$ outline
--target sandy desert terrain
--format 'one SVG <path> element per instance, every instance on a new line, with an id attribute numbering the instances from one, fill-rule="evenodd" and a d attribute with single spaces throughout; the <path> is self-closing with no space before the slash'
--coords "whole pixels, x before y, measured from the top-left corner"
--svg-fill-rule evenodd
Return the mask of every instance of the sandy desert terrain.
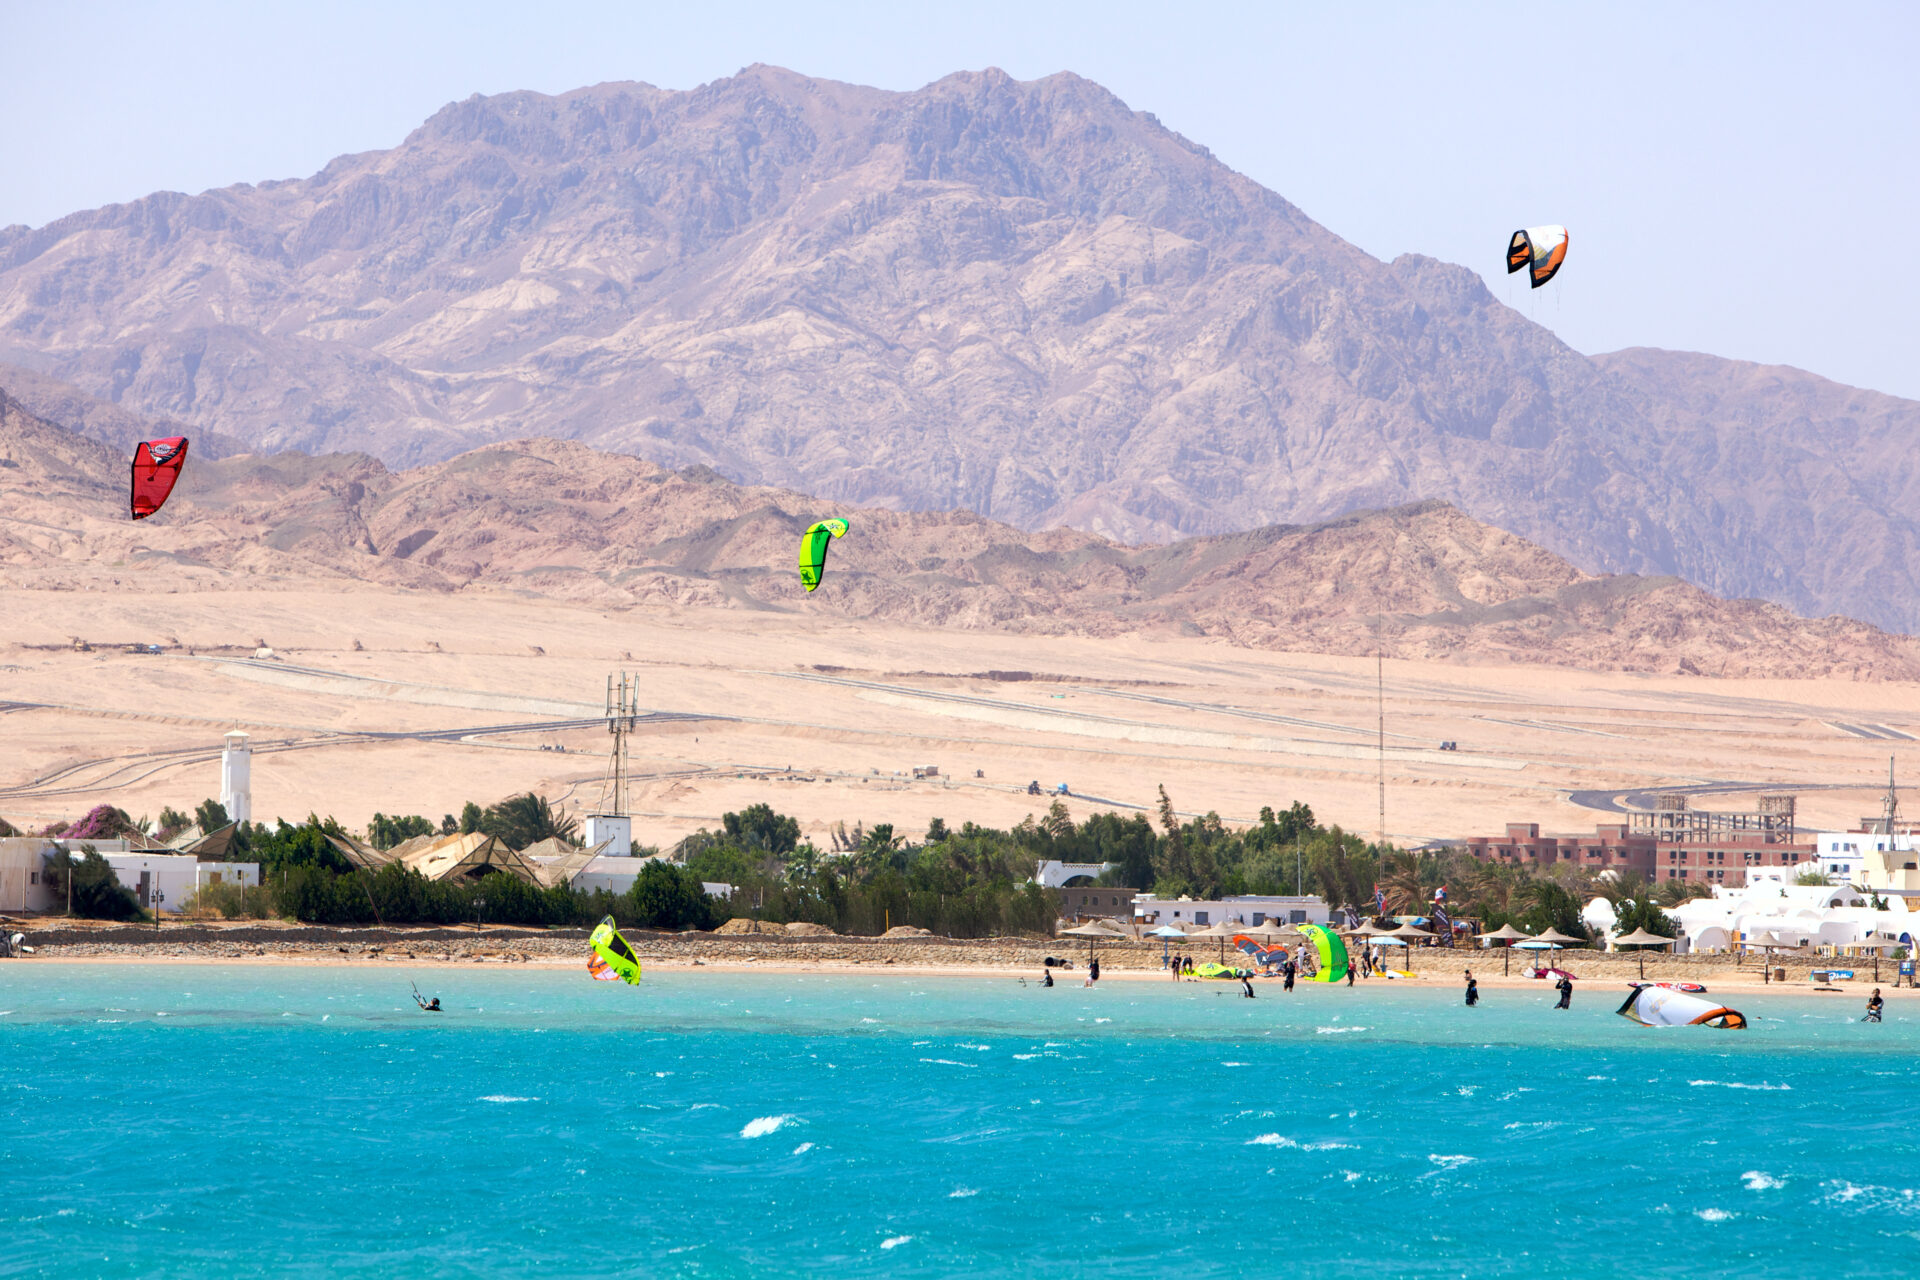
<path id="1" fill-rule="evenodd" d="M 13 590 L 0 649 L 0 814 L 22 826 L 73 817 L 103 801 L 143 815 L 217 795 L 220 735 L 237 726 L 253 735 L 255 818 L 330 814 L 358 828 L 376 811 L 439 815 L 532 788 L 584 813 L 604 802 L 608 735 L 600 720 L 608 675 L 632 671 L 652 712 L 631 741 L 636 838 L 663 846 L 756 800 L 793 814 L 823 847 L 835 822 L 889 823 L 916 835 L 935 817 L 1004 826 L 1045 808 L 1026 785 L 1068 783 L 1073 813 L 1152 806 L 1163 784 L 1179 810 L 1251 822 L 1262 806 L 1305 801 L 1322 817 L 1372 836 L 1379 824 L 1379 708 L 1385 707 L 1386 833 L 1399 843 L 1498 831 L 1506 821 L 1540 822 L 1547 831 L 1590 831 L 1610 797 L 1652 787 L 1725 785 L 1701 806 L 1748 809 L 1760 788 L 1797 791 L 1803 825 L 1842 825 L 1877 809 L 1888 763 L 1920 737 L 1920 685 L 1896 682 L 1750 680 L 1388 660 L 1380 699 L 1374 663 L 1364 658 L 1248 651 L 1211 638 L 1011 636 L 802 615 L 668 607 L 606 609 L 503 592 L 418 593 L 366 585 L 280 583 L 274 591 Z M 182 646 L 154 656 L 128 651 L 140 641 Z M 913 781 L 912 768 L 931 765 L 939 779 Z"/>

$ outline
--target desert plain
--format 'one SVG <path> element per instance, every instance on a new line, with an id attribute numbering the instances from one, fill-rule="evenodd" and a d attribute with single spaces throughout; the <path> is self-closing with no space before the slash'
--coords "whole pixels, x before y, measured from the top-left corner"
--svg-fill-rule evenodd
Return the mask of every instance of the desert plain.
<path id="1" fill-rule="evenodd" d="M 818 615 L 667 606 L 608 608 L 481 588 L 443 594 L 337 582 L 169 593 L 103 577 L 87 590 L 10 591 L 0 651 L 0 814 L 20 827 L 71 818 L 104 801 L 140 816 L 218 796 L 221 735 L 236 727 L 251 735 L 255 819 L 330 815 L 358 829 L 376 812 L 434 817 L 531 789 L 580 814 L 607 804 L 606 682 L 619 671 L 637 676 L 645 713 L 629 743 L 635 840 L 663 847 L 760 800 L 800 819 L 804 835 L 826 849 L 836 825 L 887 823 L 915 837 L 934 819 L 1006 827 L 1044 811 L 1057 784 L 1075 818 L 1104 809 L 1151 812 L 1163 785 L 1178 812 L 1255 822 L 1262 806 L 1307 802 L 1318 817 L 1371 837 L 1380 830 L 1383 774 L 1386 836 L 1399 845 L 1500 832 L 1508 822 L 1538 822 L 1545 832 L 1588 832 L 1626 797 L 1664 787 L 1693 788 L 1698 806 L 1749 810 L 1761 790 L 1797 793 L 1801 827 L 1835 829 L 1878 809 L 1889 763 L 1920 735 L 1920 685 L 1893 681 L 1746 679 L 1248 650 L 1214 638 L 1157 633 L 1109 637 L 1009 635 Z"/>

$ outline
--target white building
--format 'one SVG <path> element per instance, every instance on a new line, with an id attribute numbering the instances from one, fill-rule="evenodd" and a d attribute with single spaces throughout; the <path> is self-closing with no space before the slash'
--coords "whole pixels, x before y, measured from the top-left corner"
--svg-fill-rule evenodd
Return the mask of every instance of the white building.
<path id="1" fill-rule="evenodd" d="M 221 803 L 230 821 L 236 823 L 251 822 L 250 764 L 251 756 L 246 733 L 237 729 L 228 732 L 224 737 L 221 778 Z"/>
<path id="2" fill-rule="evenodd" d="M 1118 865 L 1113 863 L 1070 863 L 1057 860 L 1040 860 L 1038 864 L 1034 879 L 1043 888 L 1058 889 L 1066 886 L 1075 880 L 1084 879 L 1090 882 L 1095 880 L 1107 870 Z"/>
<path id="3" fill-rule="evenodd" d="M 66 901 L 56 897 L 54 882 L 45 871 L 45 858 L 63 848 L 75 856 L 89 846 L 112 868 L 119 882 L 133 892 L 142 908 L 152 910 L 156 904 L 163 913 L 178 913 L 199 890 L 209 884 L 232 883 L 256 887 L 260 882 L 258 863 L 202 862 L 192 854 L 130 850 L 125 839 L 54 840 L 43 837 L 0 838 L 0 911 L 64 912 Z"/>
<path id="4" fill-rule="evenodd" d="M 1783 868 L 1755 877 L 1739 889 L 1716 884 L 1711 898 L 1693 899 L 1666 911 L 1679 927 L 1689 951 L 1726 951 L 1770 936 L 1782 946 L 1842 948 L 1859 943 L 1872 933 L 1909 941 L 1920 926 L 1903 901 L 1849 884 L 1801 885 L 1792 883 L 1796 868 Z"/>
<path id="5" fill-rule="evenodd" d="M 1166 924 L 1183 928 L 1206 927 L 1226 921 L 1241 925 L 1328 923 L 1331 914 L 1327 903 L 1319 896 L 1243 895 L 1212 900 L 1162 899 L 1149 893 L 1135 895 L 1133 902 L 1134 923 L 1146 929 Z"/>

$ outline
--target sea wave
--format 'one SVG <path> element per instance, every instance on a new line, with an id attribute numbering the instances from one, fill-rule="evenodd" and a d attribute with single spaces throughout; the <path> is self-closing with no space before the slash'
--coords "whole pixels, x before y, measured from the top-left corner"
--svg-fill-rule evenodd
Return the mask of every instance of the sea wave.
<path id="1" fill-rule="evenodd" d="M 1760 1191 L 1781 1188 L 1785 1182 L 1767 1173 L 1760 1171 L 1747 1171 L 1741 1175 L 1745 1183 L 1746 1189 L 1753 1191 Z"/>
<path id="2" fill-rule="evenodd" d="M 944 1065 L 950 1065 L 972 1069 L 977 1068 L 977 1064 L 942 1058 L 923 1058 L 918 1061 L 925 1063 Z"/>
<path id="3" fill-rule="evenodd" d="M 1706 1222 L 1721 1222 L 1729 1220 L 1736 1215 L 1723 1209 L 1709 1207 L 1701 1209 L 1695 1211 L 1695 1216 Z"/>
<path id="4" fill-rule="evenodd" d="M 498 1094 L 482 1096 L 479 1100 L 492 1103 L 513 1103 L 537 1101 L 537 1097 Z"/>
<path id="5" fill-rule="evenodd" d="M 790 1115 L 777 1115 L 756 1118 L 748 1122 L 740 1131 L 739 1136 L 744 1139 L 754 1139 L 770 1135 L 791 1124 L 797 1123 L 797 1117 Z"/>
<path id="6" fill-rule="evenodd" d="M 1736 1082 L 1724 1082 L 1707 1079 L 1695 1079 L 1688 1082 L 1692 1087 L 1724 1087 L 1734 1089 L 1761 1091 L 1791 1091 L 1791 1084 L 1783 1084 Z"/>
<path id="7" fill-rule="evenodd" d="M 813 1148 L 815 1144 L 811 1142 L 803 1142 L 793 1149 L 792 1154 L 797 1156 L 805 1153 Z"/>
<path id="8" fill-rule="evenodd" d="M 970 1198 L 978 1195 L 979 1193 L 977 1189 L 965 1187 L 959 1187 L 949 1193 L 948 1198 Z"/>
<path id="9" fill-rule="evenodd" d="M 900 1235 L 885 1239 L 880 1245 L 881 1250 L 890 1250 L 910 1242 L 915 1238 L 911 1235 Z"/>
<path id="10" fill-rule="evenodd" d="M 1317 1034 L 1342 1034 L 1368 1031 L 1369 1027 L 1354 1025 L 1352 1026 L 1327 1026 L 1314 1028 Z"/>

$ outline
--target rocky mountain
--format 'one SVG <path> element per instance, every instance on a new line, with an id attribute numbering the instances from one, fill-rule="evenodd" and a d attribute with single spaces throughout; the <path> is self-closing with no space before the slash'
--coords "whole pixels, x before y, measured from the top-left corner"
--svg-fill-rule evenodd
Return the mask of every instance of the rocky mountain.
<path id="1" fill-rule="evenodd" d="M 0 395 L 0 585 L 100 589 L 136 584 L 180 589 L 329 580 L 435 591 L 509 590 L 623 608 L 703 606 L 777 614 L 818 612 L 952 628 L 1074 635 L 1190 634 L 1279 651 L 1372 653 L 1378 634 L 1396 656 L 1549 663 L 1595 670 L 1920 679 L 1920 642 L 1844 619 L 1804 621 L 1769 603 L 1721 600 L 1676 579 L 1588 575 L 1540 548 L 1437 502 L 1137 549 L 1069 529 L 1031 533 L 967 512 L 917 513 L 841 507 L 785 490 L 735 485 L 702 466 L 680 470 L 547 439 L 506 442 L 400 473 L 365 455 L 251 455 L 189 462 L 178 491 L 161 515 L 134 525 L 124 515 L 124 459 L 97 443 L 43 422 Z M 794 563 L 799 531 L 828 511 L 848 517 L 853 531 L 832 546 L 826 582 L 811 596 L 800 589 Z"/>
<path id="2" fill-rule="evenodd" d="M 954 75 L 913 93 L 890 93 L 756 67 L 687 93 L 610 83 L 554 97 L 520 92 L 450 104 L 393 150 L 341 157 L 312 178 L 145 199 L 0 232 L 0 357 L 126 410 L 226 433 L 254 449 L 356 450 L 396 467 L 442 460 L 485 443 L 542 435 L 873 507 L 971 510 L 1028 530 L 1064 525 L 1133 542 L 1318 521 L 1356 510 L 1439 499 L 1590 568 L 1679 575 L 1721 594 L 1763 596 L 1805 613 L 1842 611 L 1900 628 L 1920 624 L 1918 404 L 1838 386 L 1794 370 L 1646 350 L 1588 359 L 1500 303 L 1466 269 L 1415 256 L 1380 263 L 1098 86 L 1067 73 L 1021 84 L 998 72 Z"/>

